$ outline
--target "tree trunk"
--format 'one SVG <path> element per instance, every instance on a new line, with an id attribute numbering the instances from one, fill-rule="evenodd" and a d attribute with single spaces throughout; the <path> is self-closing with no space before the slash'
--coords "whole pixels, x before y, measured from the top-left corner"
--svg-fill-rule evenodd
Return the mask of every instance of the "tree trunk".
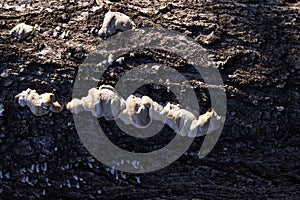
<path id="1" fill-rule="evenodd" d="M 299 198 L 299 145 L 300 116 L 299 85 L 299 56 L 299 14 L 300 4 L 295 1 L 268 1 L 254 0 L 232 1 L 177 1 L 172 3 L 167 1 L 114 1 L 110 4 L 105 3 L 96 10 L 96 3 L 89 1 L 58 1 L 54 3 L 31 1 L 30 5 L 9 0 L 0 4 L 1 47 L 0 74 L 1 93 L 0 100 L 5 110 L 0 120 L 0 199 L 24 199 L 43 198 L 47 199 L 122 198 L 181 199 L 242 198 Z M 220 72 L 224 82 L 227 98 L 227 115 L 223 132 L 212 152 L 202 160 L 197 155 L 204 137 L 196 138 L 188 151 L 172 164 L 160 170 L 142 174 L 132 174 L 113 170 L 95 159 L 87 150 L 77 134 L 72 114 L 66 108 L 59 114 L 50 113 L 41 117 L 35 117 L 28 108 L 19 106 L 14 96 L 28 88 L 35 89 L 40 93 L 54 92 L 59 102 L 65 104 L 72 99 L 72 88 L 80 65 L 92 49 L 104 41 L 94 34 L 100 29 L 104 15 L 109 9 L 124 13 L 132 18 L 138 28 L 145 27 L 162 27 L 178 31 L 192 38 L 205 48 Z M 126 54 L 123 64 L 113 63 L 112 68 L 119 70 L 117 76 L 108 72 L 100 84 L 115 85 L 118 75 L 143 63 L 156 62 L 177 67 L 179 71 L 185 69 L 186 63 L 180 59 L 155 50 Z M 133 139 L 119 132 L 114 123 L 99 119 L 110 139 L 124 149 L 145 152 L 162 147 L 172 140 L 175 134 L 170 128 L 164 127 L 162 135 L 151 140 Z M 37 24 L 41 27 L 25 40 L 19 40 L 10 36 L 9 31 L 20 22 L 32 25 Z M 156 89 L 150 86 L 140 89 L 140 93 L 150 95 L 158 101 L 164 102 L 172 100 L 176 102 L 176 98 L 161 88 Z M 202 111 L 210 108 L 209 96 L 205 88 L 195 84 L 198 89 Z M 69 38 L 55 37 L 55 30 L 60 35 L 69 31 Z"/>

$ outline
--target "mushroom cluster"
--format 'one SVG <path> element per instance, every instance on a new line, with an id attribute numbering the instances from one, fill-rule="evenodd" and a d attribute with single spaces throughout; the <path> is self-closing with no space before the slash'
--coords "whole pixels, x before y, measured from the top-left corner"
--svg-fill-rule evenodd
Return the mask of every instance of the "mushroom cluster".
<path id="1" fill-rule="evenodd" d="M 46 114 L 50 111 L 57 113 L 61 112 L 63 108 L 55 99 L 55 97 L 53 93 L 44 93 L 40 95 L 34 90 L 28 88 L 27 90 L 23 91 L 14 97 L 18 99 L 18 103 L 23 107 L 28 106 L 33 114 L 37 116 L 41 116 Z"/>
<path id="2" fill-rule="evenodd" d="M 220 128 L 224 122 L 224 117 L 219 116 L 214 110 L 208 111 L 204 114 L 197 117 L 189 111 L 181 108 L 180 105 L 176 104 L 168 103 L 164 106 L 154 101 L 148 96 L 137 97 L 133 95 L 131 95 L 125 100 L 117 94 L 116 90 L 111 86 L 107 85 L 103 85 L 98 88 L 100 89 L 93 88 L 88 91 L 88 95 L 79 99 L 76 98 L 67 104 L 67 109 L 71 111 L 72 113 L 77 114 L 83 111 L 89 111 L 97 118 L 103 117 L 107 120 L 121 119 L 126 125 L 131 124 L 138 128 L 146 128 L 151 124 L 152 120 L 160 121 L 166 124 L 174 130 L 174 132 L 182 136 L 194 137 L 201 136 L 208 134 Z"/>

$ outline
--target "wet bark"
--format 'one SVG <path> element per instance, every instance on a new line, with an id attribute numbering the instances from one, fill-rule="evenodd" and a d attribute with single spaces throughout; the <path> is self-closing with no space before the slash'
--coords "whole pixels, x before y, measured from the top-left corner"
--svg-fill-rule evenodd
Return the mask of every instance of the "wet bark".
<path id="1" fill-rule="evenodd" d="M 296 198 L 299 194 L 299 131 L 300 127 L 299 82 L 299 13 L 300 5 L 295 1 L 267 1 L 254 0 L 232 1 L 204 1 L 191 3 L 184 1 L 167 2 L 149 1 L 128 1 L 114 1 L 112 5 L 105 4 L 96 11 L 90 11 L 96 4 L 90 0 L 83 3 L 60 1 L 54 3 L 31 1 L 32 9 L 15 11 L 16 1 L 1 2 L 0 11 L 0 50 L 1 54 L 0 67 L 0 103 L 4 104 L 4 116 L 0 118 L 0 199 L 47 198 L 65 199 L 102 198 L 155 198 L 187 199 L 196 198 L 206 199 L 217 198 Z M 94 36 L 109 8 L 126 14 L 132 18 L 138 27 L 154 26 L 172 29 L 191 37 L 206 49 L 219 69 L 225 85 L 227 97 L 227 117 L 222 135 L 212 152 L 202 160 L 196 154 L 204 138 L 196 138 L 188 152 L 171 165 L 158 171 L 139 175 L 115 172 L 92 157 L 83 145 L 76 132 L 72 114 L 66 110 L 58 114 L 51 114 L 40 117 L 33 116 L 27 108 L 20 107 L 14 99 L 15 95 L 28 88 L 36 89 L 39 93 L 54 92 L 58 101 L 64 104 L 71 100 L 73 84 L 80 65 L 91 50 L 103 41 L 100 37 Z M 129 150 L 148 150 L 160 148 L 168 143 L 174 136 L 173 131 L 165 126 L 163 136 L 150 141 L 134 140 L 119 133 L 113 123 L 100 119 L 106 130 L 113 134 L 108 137 L 120 146 Z M 182 60 L 168 56 L 160 52 L 149 51 L 127 55 L 124 63 L 116 66 L 121 73 L 134 67 L 140 63 L 154 61 L 166 64 L 174 63 L 179 68 L 184 68 L 185 64 Z M 21 41 L 9 36 L 9 32 L 17 23 L 39 24 L 41 29 L 28 38 Z M 163 102 L 172 99 L 171 94 L 149 87 L 142 90 L 143 94 L 156 94 Z M 53 37 L 54 28 L 61 26 L 61 32 L 69 30 L 70 36 L 66 38 Z M 119 76 L 109 73 L 101 83 L 113 85 Z M 204 101 L 209 99 L 203 87 L 203 93 L 199 94 Z M 204 103 L 203 109 L 207 109 L 210 103 Z"/>

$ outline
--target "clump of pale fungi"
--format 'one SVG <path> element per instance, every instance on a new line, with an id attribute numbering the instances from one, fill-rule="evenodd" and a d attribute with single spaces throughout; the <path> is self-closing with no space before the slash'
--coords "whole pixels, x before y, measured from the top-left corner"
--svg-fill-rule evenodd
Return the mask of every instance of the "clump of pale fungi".
<path id="1" fill-rule="evenodd" d="M 99 36 L 102 37 L 108 37 L 114 34 L 118 31 L 124 31 L 128 30 L 133 29 L 137 26 L 135 24 L 130 18 L 130 17 L 122 13 L 118 12 L 112 12 L 110 11 L 105 14 L 105 15 L 102 26 L 98 33 Z"/>
<path id="2" fill-rule="evenodd" d="M 182 136 L 194 137 L 208 134 L 220 128 L 224 122 L 224 118 L 218 115 L 214 110 L 208 111 L 204 114 L 199 116 L 198 118 L 193 114 L 187 110 L 183 109 L 178 105 L 169 103 L 164 107 L 147 96 L 143 96 L 142 98 L 131 95 L 128 97 L 126 101 L 121 97 L 120 97 L 112 86 L 102 85 L 99 89 L 93 88 L 88 91 L 88 95 L 80 99 L 74 99 L 67 104 L 67 109 L 71 111 L 72 113 L 77 114 L 83 111 L 90 111 L 96 118 L 104 117 L 108 120 L 121 119 L 126 124 L 131 124 L 138 128 L 145 128 L 149 126 L 153 120 L 161 121 L 169 126 L 177 133 Z"/>
<path id="3" fill-rule="evenodd" d="M 36 24 L 34 27 L 30 25 L 28 25 L 24 23 L 20 23 L 18 24 L 10 31 L 10 35 L 14 36 L 15 37 L 16 37 L 21 40 L 26 38 L 32 34 L 35 30 L 39 28 L 38 24 L 37 26 Z"/>
<path id="4" fill-rule="evenodd" d="M 63 108 L 55 99 L 55 97 L 53 93 L 44 93 L 40 95 L 34 90 L 28 88 L 28 89 L 15 96 L 16 99 L 18 99 L 18 103 L 23 107 L 28 106 L 33 114 L 37 116 L 41 116 L 46 114 L 50 111 L 57 113 L 61 112 Z"/>

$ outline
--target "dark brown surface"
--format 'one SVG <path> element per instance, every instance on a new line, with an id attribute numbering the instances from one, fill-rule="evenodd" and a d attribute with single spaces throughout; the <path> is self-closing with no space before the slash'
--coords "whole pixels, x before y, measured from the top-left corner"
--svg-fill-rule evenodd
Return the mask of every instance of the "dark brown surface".
<path id="1" fill-rule="evenodd" d="M 106 167 L 92 157 L 82 144 L 76 132 L 71 113 L 66 110 L 59 114 L 51 114 L 40 117 L 33 116 L 27 108 L 21 108 L 14 99 L 15 95 L 29 87 L 40 92 L 54 92 L 59 102 L 65 103 L 71 100 L 73 83 L 79 66 L 91 49 L 101 43 L 102 39 L 87 33 L 93 28 L 99 29 L 105 13 L 109 10 L 107 5 L 95 12 L 90 12 L 86 20 L 72 23 L 73 19 L 83 11 L 92 8 L 94 2 L 89 2 L 85 5 L 64 1 L 52 3 L 33 1 L 32 6 L 36 9 L 17 12 L 13 9 L 0 8 L 0 53 L 1 92 L 0 101 L 5 107 L 4 117 L 0 117 L 0 199 L 49 198 L 63 199 L 68 198 L 78 199 L 91 198 L 158 198 L 184 199 L 199 198 L 203 199 L 220 198 L 284 198 L 295 199 L 299 198 L 300 123 L 299 88 L 300 83 L 299 70 L 299 31 L 300 27 L 299 16 L 300 4 L 295 1 L 264 1 L 256 0 L 224 1 L 193 3 L 180 0 L 173 3 L 153 1 L 128 1 L 116 2 L 111 9 L 131 16 L 138 27 L 153 26 L 177 30 L 193 38 L 206 48 L 218 66 L 226 86 L 228 109 L 224 131 L 212 152 L 205 158 L 200 160 L 195 153 L 200 147 L 202 138 L 197 138 L 188 153 L 171 165 L 159 171 L 138 175 L 118 173 L 111 174 Z M 9 36 L 9 31 L 20 21 L 32 25 L 37 24 L 41 25 L 41 30 L 28 39 L 20 41 Z M 71 31 L 68 39 L 53 38 L 51 33 L 56 26 L 61 26 L 63 31 Z M 52 49 L 44 57 L 38 54 L 48 47 Z M 53 12 L 42 11 L 36 13 L 42 6 L 51 8 Z M 130 60 L 135 58 L 129 58 L 122 68 L 130 67 Z M 124 145 L 131 146 L 131 141 L 124 140 Z M 11 5 L 16 5 L 16 1 L 4 1 Z M 118 133 L 111 138 L 118 141 Z M 160 56 L 149 54 L 155 60 Z M 113 79 L 108 79 L 108 83 L 113 83 Z M 206 37 L 213 31 L 212 37 Z M 169 128 L 165 132 L 172 134 Z M 107 128 L 113 130 L 109 123 Z M 47 170 L 43 169 L 46 162 Z M 64 4 L 64 8 L 57 7 Z"/>

